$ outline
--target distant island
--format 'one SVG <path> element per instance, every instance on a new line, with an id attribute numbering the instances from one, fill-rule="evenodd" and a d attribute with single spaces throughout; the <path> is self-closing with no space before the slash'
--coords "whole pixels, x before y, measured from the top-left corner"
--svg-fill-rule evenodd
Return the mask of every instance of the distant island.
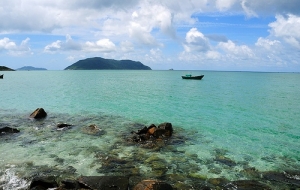
<path id="1" fill-rule="evenodd" d="M 106 59 L 99 57 L 95 57 L 93 58 L 89 58 L 82 60 L 80 60 L 73 64 L 65 68 L 64 70 L 151 70 L 151 68 L 145 65 L 144 65 L 140 62 L 129 60 L 122 60 Z"/>
<path id="2" fill-rule="evenodd" d="M 16 71 L 12 69 L 5 66 L 0 66 L 0 71 Z"/>
<path id="3" fill-rule="evenodd" d="M 38 68 L 30 66 L 26 66 L 22 67 L 15 70 L 21 71 L 25 71 L 38 70 L 48 70 L 44 68 Z"/>

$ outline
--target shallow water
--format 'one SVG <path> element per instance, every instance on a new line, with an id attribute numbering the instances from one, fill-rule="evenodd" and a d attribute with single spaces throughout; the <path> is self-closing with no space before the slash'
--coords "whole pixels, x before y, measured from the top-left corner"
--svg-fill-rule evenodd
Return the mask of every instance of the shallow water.
<path id="1" fill-rule="evenodd" d="M 300 88 L 298 88 L 300 77 L 299 73 L 263 73 L 241 72 L 180 71 L 18 71 L 16 72 L 4 72 L 4 79 L 0 81 L 0 127 L 9 126 L 21 130 L 18 134 L 0 136 L 0 187 L 4 189 L 24 188 L 29 185 L 27 179 L 39 175 L 54 174 L 71 178 L 83 175 L 130 175 L 136 178 L 153 178 L 165 180 L 174 185 L 178 182 L 192 186 L 194 179 L 225 178 L 229 180 L 252 179 L 242 172 L 247 168 L 254 168 L 261 172 L 270 171 L 300 170 L 300 148 L 299 114 Z M 126 139 L 135 131 L 152 123 L 157 124 L 167 121 L 173 123 L 174 137 L 161 143 L 157 148 L 151 149 L 130 143 Z M 27 117 L 38 107 L 43 107 L 49 115 L 44 120 L 32 120 Z M 82 129 L 94 123 L 103 131 L 97 136 L 85 134 Z M 188 73 L 195 75 L 204 74 L 205 76 L 201 81 L 183 80 L 179 77 Z M 60 131 L 55 128 L 58 123 L 68 123 L 73 125 L 69 129 Z"/>

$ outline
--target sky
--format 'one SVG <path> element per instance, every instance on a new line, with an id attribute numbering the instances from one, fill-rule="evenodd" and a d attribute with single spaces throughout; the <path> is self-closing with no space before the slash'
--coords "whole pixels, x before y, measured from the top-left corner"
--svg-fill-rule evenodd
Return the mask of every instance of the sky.
<path id="1" fill-rule="evenodd" d="M 119 60 L 128 59 L 141 62 L 155 70 L 204 70 L 237 71 L 288 72 L 300 72 L 300 0 L 181 0 L 74 0 L 70 1 L 60 0 L 0 0 L 0 65 L 16 69 L 25 66 L 31 66 L 43 68 L 50 70 L 61 70 L 81 59 L 93 57 L 100 57 Z"/>

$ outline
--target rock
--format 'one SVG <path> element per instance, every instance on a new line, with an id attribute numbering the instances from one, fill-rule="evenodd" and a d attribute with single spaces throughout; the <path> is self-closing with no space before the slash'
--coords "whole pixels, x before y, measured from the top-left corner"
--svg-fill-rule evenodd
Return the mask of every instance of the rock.
<path id="1" fill-rule="evenodd" d="M 300 171 L 286 171 L 282 172 L 271 171 L 267 172 L 264 172 L 263 174 L 263 178 L 269 180 L 269 181 L 273 181 L 281 183 L 286 184 L 293 187 L 300 187 Z"/>
<path id="2" fill-rule="evenodd" d="M 58 182 L 57 184 L 56 180 L 54 176 L 47 176 L 43 177 L 37 177 L 33 179 L 30 185 L 29 189 L 32 190 L 46 190 L 50 188 L 54 188 L 58 187 Z"/>
<path id="3" fill-rule="evenodd" d="M 169 184 L 161 181 L 155 180 L 143 180 L 134 187 L 133 190 L 173 190 L 172 186 Z"/>
<path id="4" fill-rule="evenodd" d="M 2 127 L 4 128 L 0 128 L 0 135 L 10 134 L 14 133 L 18 133 L 21 132 L 17 129 L 9 127 Z"/>
<path id="5" fill-rule="evenodd" d="M 118 176 L 83 176 L 78 179 L 78 180 L 79 183 L 83 184 L 88 187 L 92 189 L 111 190 L 128 190 L 129 182 L 129 181 L 128 177 Z"/>
<path id="6" fill-rule="evenodd" d="M 80 189 L 80 185 L 77 181 L 68 179 L 61 181 L 61 185 L 62 184 L 59 189 Z"/>
<path id="7" fill-rule="evenodd" d="M 47 114 L 43 108 L 37 108 L 30 116 L 30 118 L 41 119 L 41 118 L 45 118 L 47 115 Z"/>
<path id="8" fill-rule="evenodd" d="M 150 141 L 154 142 L 156 140 L 161 140 L 162 138 L 169 137 L 172 135 L 173 131 L 172 124 L 166 122 L 161 124 L 157 127 L 153 124 L 152 123 L 149 127 L 145 127 L 141 129 L 136 132 L 131 132 L 135 135 L 130 138 L 132 142 L 141 142 Z"/>
<path id="9" fill-rule="evenodd" d="M 173 130 L 172 124 L 167 122 L 163 123 L 162 123 L 157 127 L 160 129 L 164 129 L 165 130 L 165 134 L 163 135 L 170 137 L 168 136 L 172 136 Z"/>
<path id="10" fill-rule="evenodd" d="M 230 167 L 232 167 L 236 166 L 236 162 L 227 157 L 223 156 L 216 156 L 216 158 L 214 160 L 218 162 L 226 165 Z"/>
<path id="11" fill-rule="evenodd" d="M 104 131 L 97 126 L 98 125 L 93 124 L 88 126 L 87 126 L 83 128 L 82 127 L 82 132 L 85 134 L 92 135 L 96 136 L 104 134 Z"/>
<path id="12" fill-rule="evenodd" d="M 64 123 L 60 123 L 55 126 L 60 129 L 67 128 L 68 128 L 73 125 L 65 123 Z"/>

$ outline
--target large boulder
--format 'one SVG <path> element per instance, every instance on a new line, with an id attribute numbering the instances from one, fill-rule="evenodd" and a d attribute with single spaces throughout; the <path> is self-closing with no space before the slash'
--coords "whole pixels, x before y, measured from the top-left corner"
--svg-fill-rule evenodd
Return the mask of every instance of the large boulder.
<path id="1" fill-rule="evenodd" d="M 133 190 L 173 190 L 172 186 L 169 184 L 161 181 L 155 180 L 143 180 L 134 187 Z"/>
<path id="2" fill-rule="evenodd" d="M 41 119 L 41 118 L 45 118 L 47 115 L 47 114 L 43 108 L 37 108 L 30 116 L 30 118 Z"/>

